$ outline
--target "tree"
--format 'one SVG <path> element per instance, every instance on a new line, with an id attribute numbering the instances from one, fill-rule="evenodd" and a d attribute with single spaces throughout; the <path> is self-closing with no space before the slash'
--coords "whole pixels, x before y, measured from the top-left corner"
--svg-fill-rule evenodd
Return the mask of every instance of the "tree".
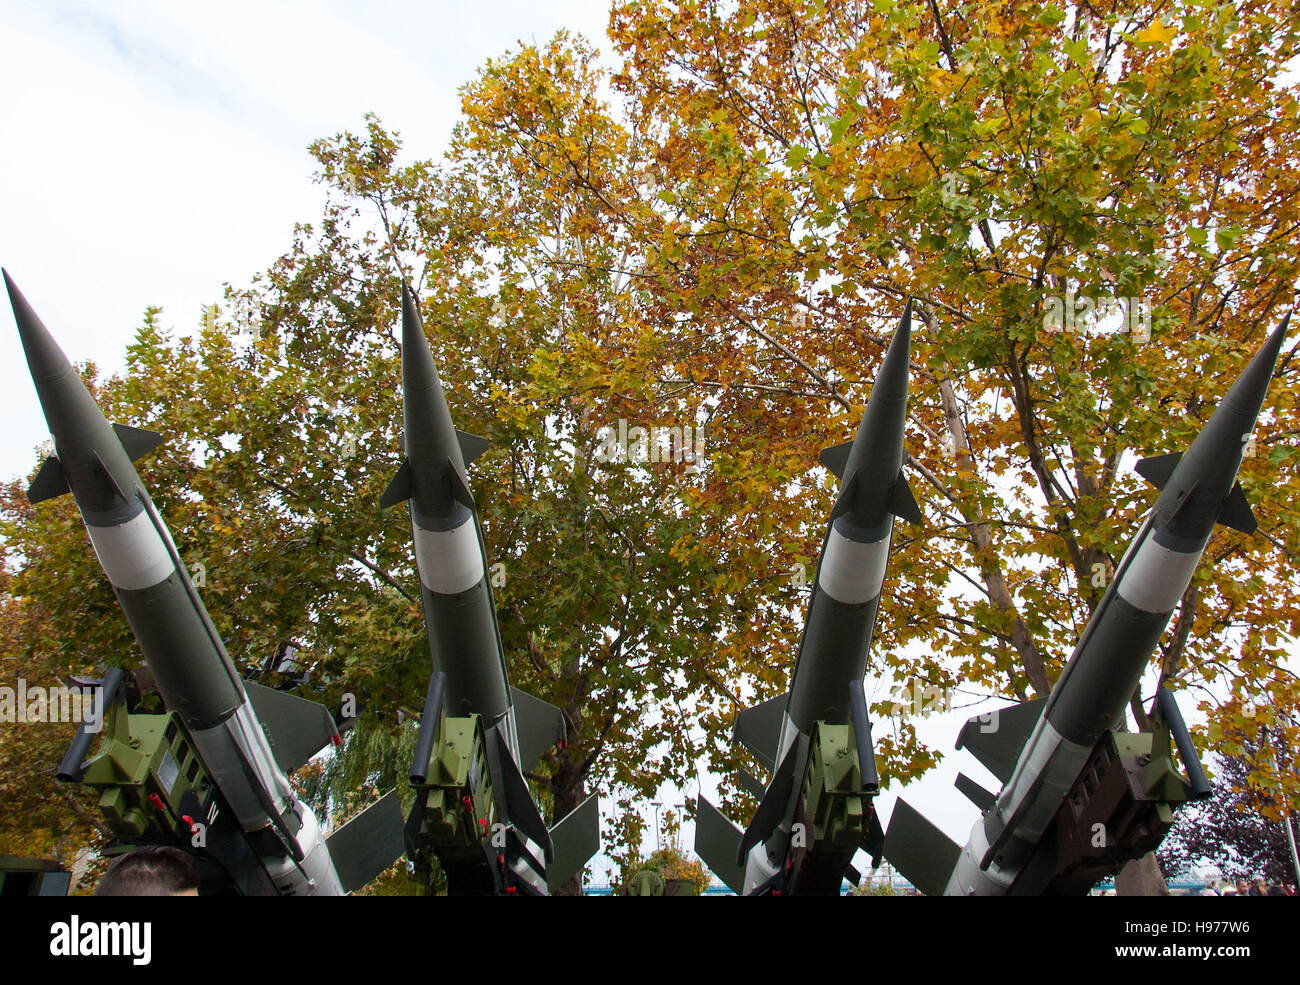
<path id="1" fill-rule="evenodd" d="M 610 23 L 632 127 L 654 146 L 644 182 L 657 198 L 646 283 L 691 363 L 661 372 L 659 383 L 753 406 L 753 435 L 723 439 L 771 489 L 800 490 L 800 498 L 756 497 L 752 507 L 788 536 L 761 541 L 770 558 L 791 540 L 807 555 L 809 520 L 826 516 L 831 487 L 801 475 L 819 445 L 844 440 L 865 398 L 862 385 L 906 296 L 917 298 L 925 326 L 915 339 L 908 468 L 919 479 L 928 525 L 919 535 L 896 538 L 869 677 L 1022 698 L 1049 691 L 1152 496 L 1130 473 L 1132 458 L 1184 448 L 1290 301 L 1297 272 L 1295 92 L 1275 81 L 1296 48 L 1296 12 L 1285 5 L 941 3 L 930 0 L 648 0 L 616 4 Z M 1282 361 L 1240 478 L 1262 523 L 1255 538 L 1218 527 L 1154 660 L 1162 682 L 1233 698 L 1201 701 L 1213 723 L 1232 723 L 1244 698 L 1295 709 L 1300 691 L 1284 660 L 1297 628 L 1296 358 Z M 935 762 L 902 720 L 879 742 L 886 782 L 905 782 Z M 1077 299 L 1134 298 L 1109 319 L 1067 315 Z M 723 533 L 724 544 L 754 537 L 744 511 Z M 762 697 L 784 679 L 789 656 L 756 682 Z M 1131 713 L 1145 727 L 1147 712 L 1135 694 Z"/>
<path id="2" fill-rule="evenodd" d="M 1283 824 L 1289 824 L 1299 840 L 1300 830 L 1294 815 L 1284 812 L 1276 791 L 1260 786 L 1258 768 L 1275 765 L 1273 750 L 1257 744 L 1248 744 L 1241 753 L 1221 756 L 1212 796 L 1180 812 L 1178 820 L 1157 853 L 1165 875 L 1173 876 L 1198 866 L 1215 865 L 1226 879 L 1262 877 L 1273 884 L 1296 883 L 1296 873 Z M 1294 757 L 1278 756 L 1286 768 L 1294 769 Z"/>
<path id="3" fill-rule="evenodd" d="M 703 763 L 727 778 L 724 801 L 741 817 L 754 801 L 730 781 L 747 757 L 727 739 L 737 709 L 787 687 L 834 480 L 816 465 L 818 449 L 845 440 L 858 422 L 871 373 L 906 297 L 919 301 L 907 463 L 929 520 L 896 538 L 868 680 L 1026 698 L 1050 689 L 1152 496 L 1130 472 L 1131 458 L 1185 448 L 1288 300 L 1297 274 L 1295 93 L 1274 81 L 1295 48 L 1297 13 L 1278 2 L 1093 5 L 872 0 L 643 0 L 613 5 L 616 112 L 590 46 L 564 35 L 489 63 L 463 91 L 464 120 L 444 161 L 400 163 L 400 142 L 375 119 L 312 147 L 331 193 L 325 212 L 254 285 L 232 292 L 198 337 L 167 342 L 147 320 L 125 378 L 103 388 L 125 421 L 170 432 L 177 441 L 143 468 L 185 553 L 213 572 L 205 596 L 239 663 L 257 663 L 287 640 L 313 653 L 322 696 L 364 698 L 363 728 L 398 730 L 396 713 L 417 703 L 428 672 L 406 524 L 374 505 L 397 462 L 396 297 L 401 276 L 416 285 L 457 424 L 493 442 L 472 473 L 490 557 L 507 575 L 496 599 L 513 682 L 565 709 L 569 743 L 532 777 L 556 817 L 594 788 L 615 796 L 614 856 L 631 858 L 638 824 L 630 803 L 668 781 L 687 787 Z M 1241 477 L 1262 532 L 1217 530 L 1154 661 L 1163 682 L 1204 694 L 1202 747 L 1251 722 L 1245 703 L 1294 710 L 1300 690 L 1283 660 L 1299 625 L 1295 350 L 1284 356 Z M 30 656 L 70 664 L 57 640 L 83 640 L 89 662 L 127 658 L 131 644 L 73 520 L 46 507 L 30 518 L 5 512 L 14 597 L 49 614 Z M 707 451 L 702 463 L 604 461 L 602 427 L 705 424 Z M 877 733 L 883 779 L 902 785 L 937 763 L 905 711 Z M 1091 316 L 1103 296 L 1135 299 L 1123 315 Z M 1282 715 L 1277 740 L 1296 746 L 1295 716 Z M 878 691 L 872 714 L 888 718 L 896 703 Z"/>
<path id="4" fill-rule="evenodd" d="M 680 841 L 681 816 L 673 810 L 665 810 L 662 820 L 662 842 L 654 851 L 643 857 L 637 852 L 622 864 L 619 882 L 621 886 L 627 886 L 638 872 L 648 869 L 658 873 L 665 883 L 672 880 L 685 881 L 693 885 L 696 894 L 703 894 L 713 882 L 713 876 L 700 860 L 682 848 Z"/>

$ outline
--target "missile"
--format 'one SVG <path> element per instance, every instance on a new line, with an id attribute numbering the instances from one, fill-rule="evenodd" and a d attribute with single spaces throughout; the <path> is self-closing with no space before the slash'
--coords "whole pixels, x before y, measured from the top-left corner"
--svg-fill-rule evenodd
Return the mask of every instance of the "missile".
<path id="1" fill-rule="evenodd" d="M 1176 705 L 1163 688 L 1158 696 L 1155 734 L 1123 732 L 1124 712 L 1172 615 L 1190 582 L 1216 522 L 1252 534 L 1258 525 L 1236 478 L 1246 445 L 1264 401 L 1290 316 L 1265 341 L 1186 452 L 1141 459 L 1135 470 L 1161 490 L 1085 628 L 1066 667 L 1047 697 L 966 722 L 957 745 L 968 749 L 1005 784 L 996 796 L 962 775 L 957 784 L 983 811 L 964 847 L 957 846 L 904 801 L 897 804 L 886 837 L 885 856 L 924 893 L 954 895 L 1060 895 L 1086 892 L 1099 878 L 1156 847 L 1172 822 L 1172 806 L 1209 792 Z M 1184 782 L 1174 769 L 1168 742 L 1176 740 L 1192 781 Z"/>
<path id="2" fill-rule="evenodd" d="M 912 305 L 909 301 L 875 380 L 855 440 L 823 450 L 819 460 L 841 480 L 820 557 L 790 692 L 739 713 L 734 736 L 773 772 L 765 789 L 751 777 L 742 778 L 761 799 L 750 824 L 743 832 L 701 797 L 696 828 L 696 850 L 714 872 L 736 892 L 747 895 L 839 894 L 845 876 L 857 881 L 850 864 L 857 849 L 864 848 L 878 861 L 883 834 L 871 802 L 879 784 L 862 682 L 886 572 L 895 516 L 922 523 L 919 507 L 903 473 Z"/>
<path id="3" fill-rule="evenodd" d="M 565 722 L 559 709 L 510 686 L 476 504 L 464 469 L 488 448 L 487 440 L 455 430 L 433 357 L 412 293 L 404 282 L 402 300 L 403 463 L 380 500 L 383 509 L 408 501 L 424 618 L 433 668 L 410 777 L 418 795 L 407 825 L 407 851 L 419 866 L 430 851 L 437 856 L 453 893 L 545 895 L 578 872 L 598 847 L 598 799 L 594 794 L 551 829 L 546 825 L 523 776 L 547 749 L 565 740 Z"/>
<path id="4" fill-rule="evenodd" d="M 102 569 L 112 586 L 168 712 L 163 716 L 138 713 L 116 702 L 100 754 L 84 764 L 76 762 L 90 744 L 83 733 L 74 742 L 74 751 L 61 769 L 64 779 L 87 782 L 102 791 L 101 806 L 122 841 L 174 841 L 224 873 L 234 891 L 251 894 L 340 895 L 360 884 L 354 880 L 374 857 L 335 860 L 312 811 L 294 792 L 285 775 L 339 735 L 328 711 L 315 703 L 245 682 L 240 678 L 132 461 L 157 447 L 163 439 L 150 431 L 108 423 L 78 374 L 6 271 L 3 275 L 29 368 L 55 447 L 34 478 L 27 495 L 34 504 L 71 491 Z M 401 817 L 395 798 L 386 798 L 346 827 L 367 853 L 386 845 L 394 852 L 371 876 L 390 864 L 401 851 Z M 123 675 L 110 672 L 104 696 L 111 703 L 119 694 Z"/>

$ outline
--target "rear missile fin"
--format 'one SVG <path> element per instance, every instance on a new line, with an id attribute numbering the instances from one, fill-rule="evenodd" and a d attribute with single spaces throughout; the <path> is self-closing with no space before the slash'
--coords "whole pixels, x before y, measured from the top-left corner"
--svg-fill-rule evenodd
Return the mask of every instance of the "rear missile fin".
<path id="1" fill-rule="evenodd" d="M 896 803 L 885 838 L 884 855 L 915 887 L 927 896 L 939 896 L 943 894 L 962 851 L 961 847 L 901 798 Z"/>
<path id="2" fill-rule="evenodd" d="M 592 794 L 549 830 L 554 850 L 554 859 L 547 867 L 547 881 L 552 892 L 582 870 L 586 863 L 600 848 L 598 795 Z"/>
<path id="3" fill-rule="evenodd" d="M 893 489 L 889 508 L 891 513 L 914 524 L 919 525 L 923 523 L 923 516 L 917 501 L 902 471 L 901 470 Z"/>
<path id="4" fill-rule="evenodd" d="M 878 868 L 884 855 L 885 841 L 885 832 L 881 825 L 878 812 L 873 808 L 870 815 L 869 829 L 864 847 L 871 858 L 872 868 Z"/>
<path id="5" fill-rule="evenodd" d="M 326 845 L 344 892 L 350 893 L 368 883 L 395 862 L 405 850 L 403 835 L 404 821 L 396 790 L 393 790 L 326 838 Z"/>
<path id="6" fill-rule="evenodd" d="M 466 478 L 460 469 L 448 458 L 447 463 L 453 496 L 471 511 L 476 511 L 476 505 L 472 493 L 469 488 Z"/>
<path id="7" fill-rule="evenodd" d="M 738 713 L 734 727 L 733 738 L 742 744 L 769 770 L 775 769 L 782 721 L 789 698 L 788 694 L 783 694 Z"/>
<path id="8" fill-rule="evenodd" d="M 490 445 L 487 439 L 457 429 L 456 433 L 464 462 L 468 466 L 484 453 Z"/>
<path id="9" fill-rule="evenodd" d="M 164 443 L 163 437 L 155 432 L 117 423 L 113 423 L 112 427 L 123 447 L 132 461 L 139 459 Z"/>
<path id="10" fill-rule="evenodd" d="M 1159 490 L 1163 490 L 1182 456 L 1182 451 L 1141 459 L 1136 463 L 1135 471 L 1150 482 Z"/>
<path id="11" fill-rule="evenodd" d="M 522 775 L 497 727 L 493 726 L 485 731 L 488 757 L 494 780 L 498 783 L 506 818 L 516 830 L 542 848 L 548 864 L 554 859 L 554 850 L 548 829 L 542 818 L 525 779 Z"/>
<path id="12" fill-rule="evenodd" d="M 280 769 L 287 773 L 294 771 L 307 763 L 315 754 L 338 739 L 338 732 L 330 711 L 321 704 L 249 681 L 244 681 L 246 690 Z"/>
<path id="13" fill-rule="evenodd" d="M 800 753 L 805 751 L 805 743 L 797 738 L 791 745 L 772 778 L 766 793 L 756 809 L 753 817 L 741 840 L 735 862 L 743 866 L 747 854 L 753 846 L 765 840 L 783 821 L 796 778 L 806 757 Z"/>
<path id="14" fill-rule="evenodd" d="M 738 770 L 738 777 L 741 787 L 756 798 L 761 798 L 765 791 L 765 787 L 755 776 L 744 770 Z"/>
<path id="15" fill-rule="evenodd" d="M 404 459 L 396 475 L 381 497 L 380 502 L 381 509 L 386 509 L 409 499 L 413 493 L 412 481 L 413 477 L 409 462 Z"/>
<path id="16" fill-rule="evenodd" d="M 1239 482 L 1234 484 L 1221 509 L 1218 518 L 1218 522 L 1247 534 L 1253 534 L 1258 527 L 1257 521 Z"/>
<path id="17" fill-rule="evenodd" d="M 842 480 L 847 461 L 854 442 L 851 440 L 843 443 L 825 448 L 819 454 L 819 460 L 821 464 L 834 474 L 838 478 Z"/>
<path id="18" fill-rule="evenodd" d="M 695 832 L 695 851 L 714 874 L 738 896 L 744 892 L 744 865 L 736 863 L 735 859 L 742 854 L 740 848 L 743 832 L 705 798 L 701 795 L 697 800 Z"/>
<path id="19" fill-rule="evenodd" d="M 566 739 L 566 726 L 562 711 L 555 706 L 515 688 L 510 687 L 515 716 L 521 765 L 524 770 L 532 770 L 543 754 Z"/>
<path id="20" fill-rule="evenodd" d="M 66 476 L 56 455 L 51 455 L 44 460 L 27 490 L 28 501 L 33 505 L 43 501 L 56 498 L 70 492 Z"/>
<path id="21" fill-rule="evenodd" d="M 996 795 L 985 788 L 964 774 L 960 773 L 956 776 L 955 787 L 962 793 L 978 808 L 983 812 L 989 810 L 996 801 Z"/>
<path id="22" fill-rule="evenodd" d="M 1045 698 L 1040 698 L 1001 709 L 989 715 L 977 716 L 967 721 L 960 732 L 956 745 L 958 749 L 965 748 L 984 766 L 1005 784 L 1011 777 L 1022 748 L 1041 716 Z"/>

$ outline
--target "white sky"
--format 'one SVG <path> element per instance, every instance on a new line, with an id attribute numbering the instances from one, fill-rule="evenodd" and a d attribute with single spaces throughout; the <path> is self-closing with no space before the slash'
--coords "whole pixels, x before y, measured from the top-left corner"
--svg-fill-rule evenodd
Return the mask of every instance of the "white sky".
<path id="1" fill-rule="evenodd" d="M 439 158 L 459 112 L 458 90 L 484 62 L 523 41 L 544 43 L 560 28 L 583 34 L 607 53 L 608 0 L 507 0 L 344 3 L 228 2 L 204 5 L 119 0 L 93 3 L 0 1 L 4 54 L 0 65 L 0 260 L 73 361 L 94 360 L 103 371 L 118 371 L 147 304 L 163 305 L 163 324 L 187 332 L 198 324 L 204 306 L 220 300 L 225 281 L 241 286 L 288 248 L 294 223 L 318 221 L 323 191 L 309 180 L 315 163 L 305 149 L 314 139 L 364 127 L 363 115 L 370 110 L 402 135 L 405 151 L 415 157 Z M 34 448 L 48 436 L 5 300 L 0 333 L 0 476 L 27 475 L 37 463 Z"/>

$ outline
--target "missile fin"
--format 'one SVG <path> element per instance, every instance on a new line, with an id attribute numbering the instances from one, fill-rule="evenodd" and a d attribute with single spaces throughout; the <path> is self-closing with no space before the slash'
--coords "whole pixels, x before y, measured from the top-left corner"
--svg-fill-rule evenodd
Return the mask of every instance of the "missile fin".
<path id="1" fill-rule="evenodd" d="M 742 854 L 739 849 L 743 832 L 704 797 L 700 795 L 697 799 L 695 831 L 695 851 L 713 873 L 738 896 L 744 892 L 744 866 L 734 861 Z"/>
<path id="2" fill-rule="evenodd" d="M 33 505 L 43 501 L 56 498 L 70 492 L 66 476 L 56 455 L 50 455 L 44 461 L 38 470 L 27 491 L 28 500 Z"/>
<path id="3" fill-rule="evenodd" d="M 549 830 L 554 850 L 554 859 L 547 867 L 547 881 L 552 892 L 582 870 L 586 863 L 600 848 L 598 795 L 592 794 Z"/>
<path id="4" fill-rule="evenodd" d="M 112 472 L 104 462 L 97 451 L 92 450 L 91 453 L 99 469 L 109 484 L 122 500 L 127 501 L 128 497 L 125 491 L 123 490 Z"/>
<path id="5" fill-rule="evenodd" d="M 859 478 L 857 471 L 842 488 L 832 509 L 830 518 L 832 522 L 839 517 L 852 511 L 857 493 Z"/>
<path id="6" fill-rule="evenodd" d="M 280 769 L 288 774 L 304 765 L 319 751 L 337 740 L 339 734 L 330 711 L 323 705 L 294 695 L 245 680 L 245 687 Z"/>
<path id="7" fill-rule="evenodd" d="M 477 509 L 472 493 L 469 488 L 466 478 L 460 469 L 448 458 L 447 463 L 453 496 L 471 511 L 476 511 Z"/>
<path id="8" fill-rule="evenodd" d="M 467 466 L 477 459 L 490 446 L 487 439 L 461 431 L 457 428 L 456 433 L 464 462 Z"/>
<path id="9" fill-rule="evenodd" d="M 901 470 L 892 492 L 889 510 L 896 516 L 918 525 L 923 524 L 923 516 L 917 501 L 904 474 Z"/>
<path id="10" fill-rule="evenodd" d="M 958 749 L 965 748 L 1004 784 L 1010 779 L 1021 751 L 1042 713 L 1045 697 L 1001 709 L 990 716 L 977 716 L 967 721 L 960 732 L 956 745 Z"/>
<path id="11" fill-rule="evenodd" d="M 745 856 L 753 846 L 767 838 L 783 822 L 800 764 L 805 759 L 801 754 L 806 744 L 797 738 L 792 744 L 771 779 L 766 792 L 741 840 L 736 858 L 737 864 L 743 865 Z"/>
<path id="12" fill-rule="evenodd" d="M 819 460 L 822 465 L 842 480 L 847 461 L 854 442 L 853 440 L 825 448 L 819 454 Z"/>
<path id="13" fill-rule="evenodd" d="M 326 845 L 345 894 L 350 893 L 368 883 L 395 862 L 405 850 L 403 835 L 403 818 L 396 790 L 392 790 L 382 798 L 327 837 Z"/>
<path id="14" fill-rule="evenodd" d="M 1135 470 L 1160 490 L 1164 488 L 1182 456 L 1182 451 L 1141 459 L 1136 463 Z"/>
<path id="15" fill-rule="evenodd" d="M 546 751 L 564 741 L 566 736 L 565 722 L 562 711 L 555 706 L 511 686 L 511 696 L 514 709 L 520 754 L 521 766 L 524 770 L 531 770 Z"/>
<path id="16" fill-rule="evenodd" d="M 983 812 L 989 810 L 996 801 L 996 795 L 986 789 L 977 782 L 964 774 L 960 773 L 956 776 L 955 787 L 962 793 L 978 808 Z"/>
<path id="17" fill-rule="evenodd" d="M 1252 534 L 1256 531 L 1258 524 L 1249 503 L 1239 482 L 1236 482 L 1226 499 L 1220 511 L 1218 522 L 1247 534 Z"/>
<path id="18" fill-rule="evenodd" d="M 385 509 L 409 499 L 413 493 L 412 478 L 412 471 L 408 461 L 404 459 L 396 475 L 383 494 L 380 500 L 381 509 Z"/>
<path id="19" fill-rule="evenodd" d="M 156 432 L 113 422 L 112 427 L 123 447 L 132 461 L 137 460 L 161 445 L 164 441 L 163 437 Z"/>
<path id="20" fill-rule="evenodd" d="M 744 770 L 738 770 L 738 776 L 741 787 L 757 799 L 762 797 L 765 791 L 765 787 L 755 776 Z"/>
<path id="21" fill-rule="evenodd" d="M 775 769 L 782 721 L 789 698 L 788 694 L 783 694 L 741 711 L 737 716 L 732 737 L 741 743 L 761 762 L 770 770 Z"/>
<path id="22" fill-rule="evenodd" d="M 871 810 L 869 826 L 864 846 L 870 857 L 873 869 L 878 868 L 881 862 L 884 852 L 885 839 L 886 835 L 881 825 L 878 812 L 874 808 Z"/>
<path id="23" fill-rule="evenodd" d="M 496 726 L 486 729 L 487 747 L 489 765 L 505 807 L 504 813 L 508 821 L 519 832 L 542 848 L 547 864 L 554 858 L 554 850 L 548 829 L 538 809 L 527 783 Z"/>
<path id="24" fill-rule="evenodd" d="M 939 896 L 943 894 L 962 851 L 961 847 L 901 798 L 896 803 L 885 838 L 884 855 L 899 872 L 926 896 Z"/>

